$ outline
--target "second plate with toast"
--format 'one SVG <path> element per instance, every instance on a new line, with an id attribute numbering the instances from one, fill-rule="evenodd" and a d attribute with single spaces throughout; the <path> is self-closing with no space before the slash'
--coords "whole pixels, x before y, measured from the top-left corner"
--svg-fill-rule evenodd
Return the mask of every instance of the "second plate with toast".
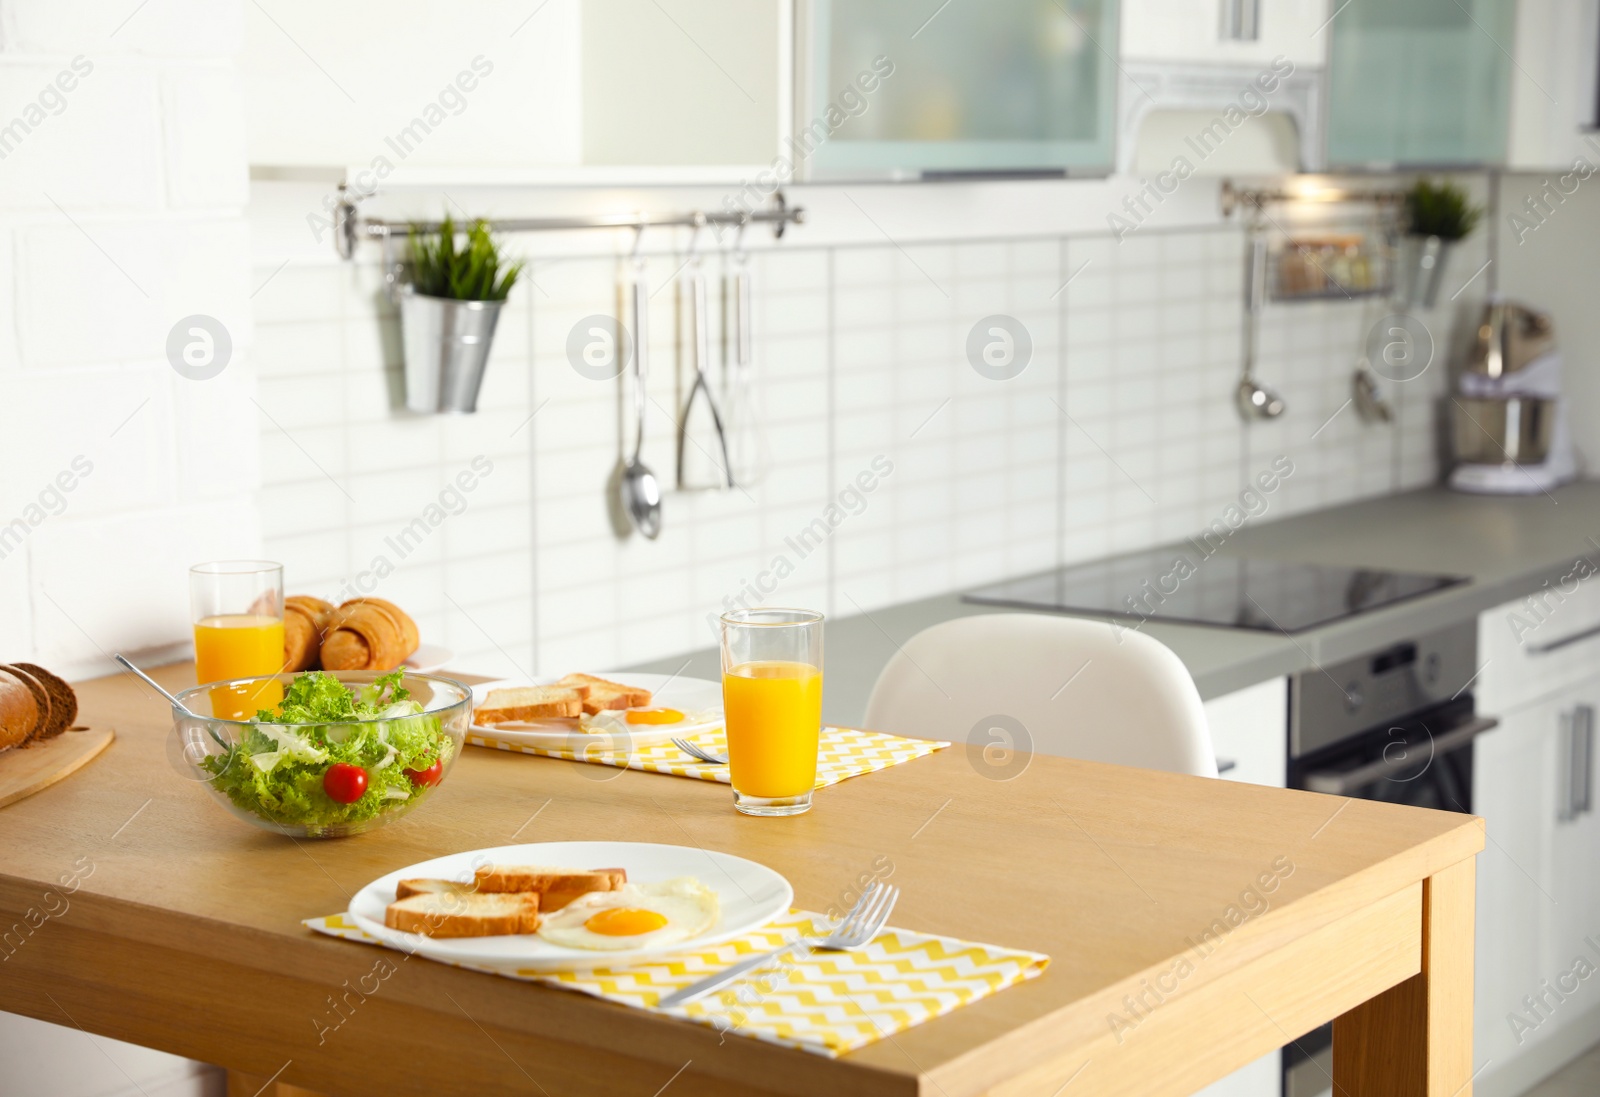
<path id="1" fill-rule="evenodd" d="M 553 749 L 570 749 L 591 744 L 608 751 L 648 745 L 721 727 L 723 716 L 721 683 L 702 679 L 638 672 L 603 672 L 595 674 L 577 673 L 481 683 L 472 687 L 474 706 L 473 732 L 509 743 Z"/>

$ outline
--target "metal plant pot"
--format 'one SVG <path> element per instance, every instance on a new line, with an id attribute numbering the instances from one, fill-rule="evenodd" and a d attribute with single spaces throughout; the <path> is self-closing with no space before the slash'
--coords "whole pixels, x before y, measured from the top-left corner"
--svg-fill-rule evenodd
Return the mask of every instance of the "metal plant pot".
<path id="1" fill-rule="evenodd" d="M 1408 236 L 1403 239 L 1400 249 L 1400 265 L 1398 285 L 1406 305 L 1432 308 L 1436 303 L 1446 263 L 1457 241 L 1431 236 Z"/>
<path id="2" fill-rule="evenodd" d="M 505 302 L 456 300 L 420 295 L 408 286 L 402 291 L 400 301 L 407 409 L 421 413 L 474 413 L 498 317 Z"/>

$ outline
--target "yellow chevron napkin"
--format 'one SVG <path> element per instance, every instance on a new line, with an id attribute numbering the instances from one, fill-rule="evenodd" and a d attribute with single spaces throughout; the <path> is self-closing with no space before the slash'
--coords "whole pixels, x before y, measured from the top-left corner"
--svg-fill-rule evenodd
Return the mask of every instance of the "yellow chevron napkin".
<path id="1" fill-rule="evenodd" d="M 1050 960 L 1043 954 L 974 943 L 887 927 L 866 946 L 852 951 L 799 954 L 753 975 L 727 989 L 679 1007 L 661 1010 L 655 1004 L 666 995 L 723 969 L 748 955 L 777 948 L 800 934 L 826 932 L 831 925 L 823 915 L 793 910 L 763 928 L 724 944 L 624 969 L 571 973 L 534 972 L 511 965 L 452 965 L 509 978 L 573 990 L 599 998 L 833 1058 L 942 1015 L 1042 973 Z M 390 947 L 362 930 L 347 914 L 304 920 L 309 929 L 353 941 Z"/>
<path id="2" fill-rule="evenodd" d="M 668 741 L 639 746 L 626 750 L 614 749 L 618 741 L 606 735 L 593 735 L 593 743 L 577 743 L 572 747 L 550 748 L 519 743 L 472 729 L 468 733 L 466 742 L 477 746 L 646 771 L 730 783 L 728 766 L 699 763 Z M 950 742 L 906 738 L 878 732 L 827 726 L 823 727 L 819 743 L 818 774 L 815 788 L 822 788 L 859 775 L 884 769 L 950 747 Z M 726 733 L 720 728 L 685 737 L 703 749 L 726 757 Z"/>

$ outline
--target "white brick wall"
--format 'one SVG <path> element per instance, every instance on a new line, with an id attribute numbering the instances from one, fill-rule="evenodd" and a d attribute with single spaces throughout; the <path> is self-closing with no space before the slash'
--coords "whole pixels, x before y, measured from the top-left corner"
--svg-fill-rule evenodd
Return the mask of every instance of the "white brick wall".
<path id="1" fill-rule="evenodd" d="M 0 658 L 40 660 L 69 675 L 104 673 L 111 650 L 170 650 L 188 638 L 186 568 L 202 558 L 258 552 L 259 445 L 252 373 L 248 233 L 243 212 L 248 176 L 236 59 L 242 26 L 241 5 L 233 0 L 167 0 L 142 6 L 104 0 L 62 5 L 42 0 L 0 0 L 0 418 L 0 527 L 22 517 L 27 537 L 0 561 Z M 217 317 L 232 334 L 234 358 L 221 376 L 205 383 L 183 379 L 169 366 L 165 343 L 175 322 L 194 313 Z M 76 459 L 91 470 L 60 495 L 51 485 Z"/>
<path id="2" fill-rule="evenodd" d="M 142 6 L 114 0 L 0 0 L 0 377 L 0 529 L 23 517 L 27 538 L 0 556 L 0 661 L 36 660 L 72 677 L 109 672 L 109 651 L 171 653 L 189 637 L 186 567 L 197 560 L 258 552 L 258 447 L 250 343 L 247 172 L 235 55 L 240 45 L 241 5 L 233 0 L 161 0 Z M 221 1073 L 180 1058 L 58 1026 L 0 1014 L 1 1089 L 18 1097 L 203 1097 L 221 1092 Z M 182 379 L 166 361 L 166 334 L 177 320 L 198 312 L 222 319 L 235 341 L 234 359 L 221 376 L 205 383 Z"/>
<path id="3" fill-rule="evenodd" d="M 384 590 L 416 611 L 426 637 L 454 649 L 460 670 L 542 672 L 652 660 L 713 642 L 704 619 L 754 577 L 879 453 L 894 461 L 894 474 L 770 598 L 845 615 L 1015 575 L 1179 540 L 1220 517 L 1251 478 L 1284 453 L 1296 471 L 1268 501 L 1273 518 L 1433 481 L 1432 424 L 1444 358 L 1421 380 L 1387 388 L 1407 432 L 1361 422 L 1345 403 L 1362 336 L 1384 309 L 1364 302 L 1272 303 L 1263 322 L 1261 375 L 1284 393 L 1291 409 L 1281 422 L 1242 428 L 1233 403 L 1240 365 L 1244 239 L 1238 224 L 1143 230 L 1120 243 L 1099 232 L 993 239 L 814 244 L 838 219 L 821 214 L 777 248 L 754 253 L 756 362 L 773 463 L 765 482 L 731 493 L 674 491 L 675 429 L 669 412 L 687 393 L 679 290 L 669 281 L 684 260 L 662 233 L 647 242 L 652 296 L 652 397 L 644 458 L 668 486 L 661 539 L 615 538 L 605 488 L 633 429 L 618 383 L 585 380 L 567 362 L 566 336 L 578 319 L 618 309 L 619 259 L 539 236 L 511 242 L 536 260 L 501 324 L 479 415 L 472 420 L 413 420 L 391 410 L 399 358 L 372 251 L 343 266 L 287 212 L 315 205 L 310 188 L 256 183 L 252 208 L 259 284 L 290 259 L 256 299 L 262 401 L 279 425 L 263 424 L 266 544 L 297 590 L 329 596 L 481 445 L 496 460 L 492 499 L 485 493 L 385 582 Z M 1013 381 L 986 381 L 966 361 L 965 337 L 978 318 L 998 313 L 1021 318 L 1033 337 L 1033 363 Z M 1476 308 L 1473 289 L 1426 319 L 1443 332 L 1451 308 Z M 708 257 L 714 332 L 721 259 Z M 457 203 L 492 207 L 496 199 L 452 188 Z M 1455 289 L 1484 259 L 1463 253 Z M 891 206 L 883 195 L 862 190 L 862 202 Z"/>

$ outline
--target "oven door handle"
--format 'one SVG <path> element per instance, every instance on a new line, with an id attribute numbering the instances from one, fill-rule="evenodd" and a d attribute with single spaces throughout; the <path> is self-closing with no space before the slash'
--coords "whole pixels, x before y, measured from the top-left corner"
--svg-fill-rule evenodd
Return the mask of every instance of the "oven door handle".
<path id="1" fill-rule="evenodd" d="M 1304 787 L 1310 791 L 1338 795 L 1347 795 L 1353 790 L 1380 779 L 1414 768 L 1416 762 L 1405 759 L 1390 760 L 1382 759 L 1348 771 L 1315 771 L 1305 776 Z M 1452 751 L 1466 744 L 1479 735 L 1500 725 L 1498 717 L 1476 717 L 1469 722 L 1434 738 L 1432 742 L 1434 756 Z"/>

